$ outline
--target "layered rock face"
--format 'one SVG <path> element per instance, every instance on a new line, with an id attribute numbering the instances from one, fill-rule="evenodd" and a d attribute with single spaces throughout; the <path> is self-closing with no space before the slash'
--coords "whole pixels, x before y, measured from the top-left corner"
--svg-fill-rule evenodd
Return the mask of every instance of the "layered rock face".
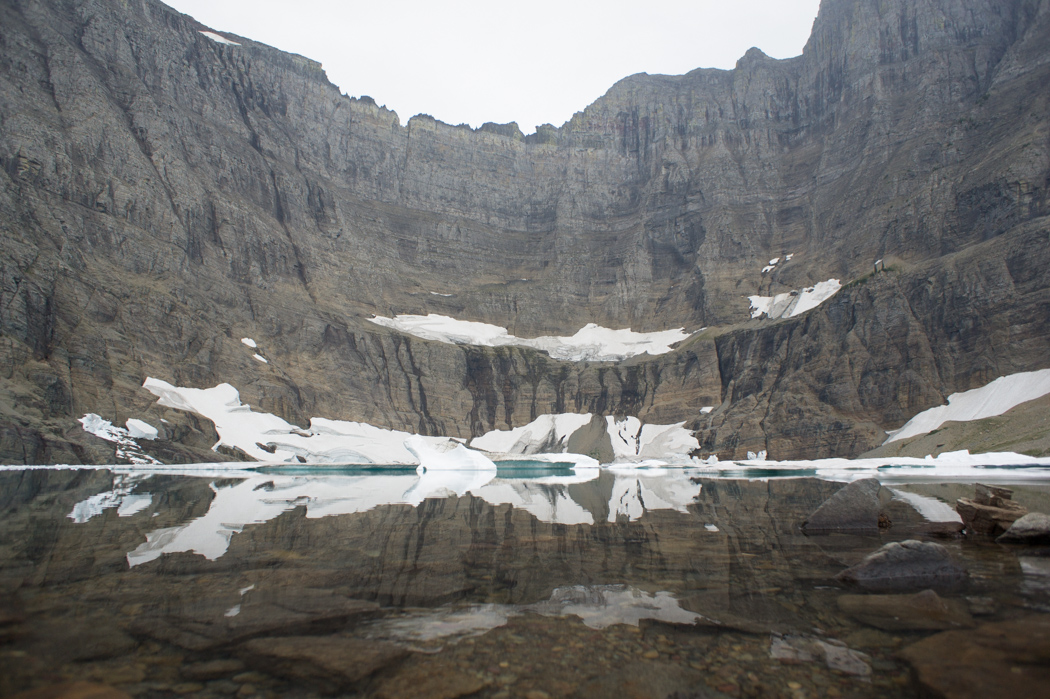
<path id="1" fill-rule="evenodd" d="M 698 70 L 680 77 L 632 75 L 563 126 L 524 137 L 515 126 L 453 127 L 419 115 L 406 123 L 368 98 L 345 98 L 313 61 L 230 35 L 235 46 L 208 39 L 197 22 L 154 1 L 23 1 L 0 6 L 0 357 L 0 462 L 107 461 L 112 457 L 74 421 L 88 411 L 112 420 L 159 415 L 141 384 L 146 375 L 198 388 L 230 381 L 253 406 L 301 423 L 317 414 L 424 433 L 467 436 L 526 423 L 541 413 L 571 411 L 637 415 L 650 422 L 690 420 L 707 452 L 735 456 L 763 447 L 774 457 L 857 454 L 915 413 L 1004 373 L 1045 367 L 1048 332 L 1048 101 L 1050 5 L 1032 1 L 824 2 L 803 56 L 780 62 L 751 49 L 732 71 Z M 529 349 L 457 347 L 407 337 L 366 322 L 368 315 L 431 312 L 506 326 L 516 335 L 571 334 L 588 322 L 644 330 L 711 328 L 668 355 L 613 364 L 567 363 Z M 812 312 L 781 321 L 748 321 L 748 296 L 797 289 L 831 277 L 858 281 Z M 180 423 L 189 440 L 173 458 L 200 459 L 209 427 Z M 271 363 L 256 362 L 238 339 L 255 337 Z M 793 258 L 762 274 L 766 260 L 790 253 Z M 887 272 L 864 278 L 879 257 L 889 262 Z"/>

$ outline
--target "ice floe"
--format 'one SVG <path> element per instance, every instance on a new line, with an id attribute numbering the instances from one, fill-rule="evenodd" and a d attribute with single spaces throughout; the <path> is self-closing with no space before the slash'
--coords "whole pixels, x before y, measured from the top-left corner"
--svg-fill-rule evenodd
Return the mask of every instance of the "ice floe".
<path id="1" fill-rule="evenodd" d="M 812 309 L 818 306 L 831 297 L 842 288 L 839 279 L 830 279 L 804 289 L 778 294 L 772 297 L 754 295 L 748 297 L 751 304 L 751 318 L 760 318 L 763 314 L 772 319 L 793 317 Z"/>
<path id="2" fill-rule="evenodd" d="M 760 459 L 729 461 L 709 460 L 695 470 L 709 476 L 764 479 L 781 477 L 814 476 L 830 480 L 845 481 L 874 476 L 884 483 L 934 479 L 939 480 L 1006 480 L 1015 481 L 1021 477 L 1043 480 L 1050 478 L 1050 458 L 1029 456 L 1010 452 L 999 452 L 971 454 L 966 449 L 922 458 L 912 457 L 861 458 L 832 458 L 812 460 L 772 460 Z M 671 464 L 687 465 L 680 460 Z"/>
<path id="3" fill-rule="evenodd" d="M 982 387 L 949 395 L 947 405 L 931 408 L 916 415 L 898 430 L 889 433 L 889 437 L 884 444 L 929 433 L 949 421 L 971 421 L 1000 415 L 1025 402 L 1050 394 L 1050 368 L 1038 371 L 1024 372 L 1000 377 Z"/>
<path id="4" fill-rule="evenodd" d="M 399 315 L 392 318 L 379 316 L 370 319 L 373 323 L 428 340 L 454 344 L 489 346 L 526 346 L 545 352 L 555 359 L 574 361 L 618 361 L 645 353 L 656 356 L 671 351 L 673 345 L 689 337 L 684 328 L 640 334 L 629 329 L 607 329 L 592 323 L 585 326 L 571 337 L 543 336 L 535 338 L 521 338 L 509 334 L 506 328 L 484 323 L 460 320 L 436 314 L 423 315 Z"/>

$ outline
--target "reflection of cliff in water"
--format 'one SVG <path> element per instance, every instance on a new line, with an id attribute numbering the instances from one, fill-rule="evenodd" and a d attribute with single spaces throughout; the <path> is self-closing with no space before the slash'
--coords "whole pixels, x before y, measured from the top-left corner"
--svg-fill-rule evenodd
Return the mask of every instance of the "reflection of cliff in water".
<path id="1" fill-rule="evenodd" d="M 227 588 L 238 590 L 273 571 L 296 571 L 304 586 L 339 587 L 351 597 L 395 605 L 430 606 L 454 600 L 530 604 L 549 599 L 554 589 L 579 585 L 627 584 L 652 592 L 669 591 L 701 612 L 711 605 L 723 613 L 741 605 L 749 614 L 770 588 L 782 587 L 788 597 L 795 579 L 834 575 L 836 564 L 816 541 L 797 534 L 797 523 L 840 485 L 813 480 L 692 482 L 684 472 L 627 475 L 596 471 L 583 482 L 549 483 L 498 479 L 477 490 L 481 496 L 439 497 L 403 502 L 418 482 L 414 474 L 333 478 L 261 476 L 229 481 L 156 476 L 140 482 L 135 494 L 150 493 L 150 505 L 125 518 L 116 506 L 78 525 L 66 516 L 100 489 L 110 490 L 109 477 L 99 472 L 24 472 L 22 485 L 6 491 L 52 504 L 46 512 L 24 506 L 7 515 L 33 528 L 20 545 L 10 522 L 5 527 L 20 558 L 50 585 L 88 576 L 119 575 L 124 590 L 141 582 L 145 589 L 192 574 L 235 576 Z M 161 556 L 165 541 L 171 554 Z"/>
<path id="2" fill-rule="evenodd" d="M 0 633 L 46 665 L 76 669 L 150 651 L 185 655 L 183 663 L 282 652 L 285 637 L 389 644 L 441 654 L 452 639 L 470 637 L 474 654 L 528 627 L 560 644 L 563 633 L 584 634 L 595 644 L 617 636 L 621 624 L 683 624 L 685 655 L 712 641 L 702 634 L 740 633 L 736 644 L 755 644 L 755 662 L 768 663 L 769 633 L 820 634 L 836 639 L 857 631 L 857 623 L 839 614 L 834 575 L 888 541 L 911 537 L 922 517 L 903 499 L 886 503 L 895 527 L 874 536 L 802 536 L 797 525 L 841 485 L 814 479 L 757 481 L 693 480 L 684 472 L 561 474 L 561 484 L 499 478 L 473 494 L 382 504 L 391 492 L 401 498 L 419 482 L 412 473 L 341 479 L 266 475 L 224 480 L 158 475 L 132 482 L 104 471 L 42 471 L 0 472 Z M 980 574 L 982 591 L 1001 599 L 1045 595 L 1044 589 L 1028 584 L 1012 553 L 949 541 L 951 553 Z M 166 536 L 172 541 L 187 533 L 217 549 L 163 552 L 136 560 L 132 553 Z M 0 675 L 10 670 L 3 693 L 33 684 L 32 664 L 12 665 L 0 658 Z M 87 517 L 85 502 L 108 503 Z M 555 521 L 565 511 L 582 524 Z M 135 498 L 133 507 L 121 507 L 120 497 Z"/>

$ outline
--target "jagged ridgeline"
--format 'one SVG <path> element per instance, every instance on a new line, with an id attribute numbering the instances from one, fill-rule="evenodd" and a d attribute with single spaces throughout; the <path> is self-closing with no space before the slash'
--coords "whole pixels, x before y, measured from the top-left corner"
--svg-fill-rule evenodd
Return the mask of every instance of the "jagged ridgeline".
<path id="1" fill-rule="evenodd" d="M 113 446 L 84 432 L 77 418 L 93 412 L 117 424 L 143 417 L 164 432 L 154 455 L 163 460 L 213 460 L 214 429 L 192 413 L 159 406 L 142 385 L 147 376 L 196 389 L 231 383 L 247 404 L 303 426 L 315 415 L 419 433 L 466 437 L 525 424 L 542 415 L 575 411 L 696 429 L 702 453 L 736 457 L 761 449 L 778 458 L 858 455 L 915 414 L 1001 375 L 1050 367 L 1050 155 L 1050 4 L 1033 0 L 824 0 L 802 56 L 777 61 L 752 48 L 732 70 L 697 70 L 682 76 L 631 75 L 564 125 L 524 137 L 516 126 L 454 127 L 424 116 L 403 121 L 371 99 L 344 97 L 314 61 L 211 29 L 153 0 L 7 0 L 0 13 L 0 463 L 112 462 Z M 423 339 L 368 319 L 430 313 L 501 326 L 520 338 L 572 335 L 589 323 L 644 332 L 703 329 L 664 354 L 611 361 L 556 359 L 539 348 L 456 344 Z M 258 358 L 240 341 L 247 336 L 266 349 Z"/>

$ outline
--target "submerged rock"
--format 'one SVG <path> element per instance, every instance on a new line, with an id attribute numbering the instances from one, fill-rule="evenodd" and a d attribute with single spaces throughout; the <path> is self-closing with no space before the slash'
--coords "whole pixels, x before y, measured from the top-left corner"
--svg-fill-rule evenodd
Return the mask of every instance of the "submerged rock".
<path id="1" fill-rule="evenodd" d="M 1043 614 L 1017 620 L 984 624 L 972 630 L 945 631 L 907 647 L 900 652 L 900 657 L 910 663 L 923 687 L 935 695 L 953 699 L 972 697 L 1010 697 L 1014 699 L 1045 697 L 1050 681 L 1050 615 Z"/>
<path id="2" fill-rule="evenodd" d="M 954 562 L 946 548 L 936 543 L 908 540 L 886 544 L 857 564 L 836 575 L 836 580 L 855 585 L 871 591 L 901 591 L 928 588 L 947 590 L 958 588 L 966 581 L 968 575 L 966 569 Z"/>
<path id="3" fill-rule="evenodd" d="M 770 656 L 786 664 L 803 664 L 822 660 L 829 669 L 859 677 L 870 677 L 872 670 L 869 663 L 870 659 L 866 654 L 852 650 L 845 644 L 835 639 L 824 640 L 808 636 L 798 635 L 773 635 L 770 644 Z"/>
<path id="4" fill-rule="evenodd" d="M 105 684 L 85 681 L 77 681 L 46 686 L 14 695 L 11 699 L 130 699 L 131 695 Z"/>
<path id="5" fill-rule="evenodd" d="M 436 662 L 410 667 L 405 669 L 383 682 L 374 695 L 379 699 L 398 699 L 412 696 L 429 697 L 435 699 L 452 699 L 475 694 L 491 684 L 490 680 L 481 678 L 458 668 L 453 668 Z"/>
<path id="6" fill-rule="evenodd" d="M 1050 544 L 1050 515 L 1039 513 L 1029 513 L 1015 520 L 1006 531 L 995 540 L 1000 543 L 1039 544 Z"/>
<path id="7" fill-rule="evenodd" d="M 860 531 L 877 532 L 879 527 L 880 502 L 878 496 L 881 485 L 877 479 L 868 478 L 851 482 L 834 494 L 812 513 L 802 525 L 803 531 L 810 533 L 840 531 L 856 532 Z"/>
<path id="8" fill-rule="evenodd" d="M 965 604 L 957 600 L 945 600 L 932 590 L 925 590 L 914 595 L 843 595 L 838 598 L 838 607 L 845 613 L 868 625 L 888 631 L 909 630 L 947 630 L 972 627 L 974 622 Z"/>
<path id="9" fill-rule="evenodd" d="M 230 677 L 244 670 L 245 664 L 239 660 L 229 658 L 225 659 L 216 659 L 188 664 L 181 667 L 180 672 L 184 678 L 197 681 L 208 681 Z"/>
<path id="10" fill-rule="evenodd" d="M 961 538 L 964 533 L 965 525 L 961 522 L 929 522 L 916 526 L 913 530 L 913 534 L 927 537 L 947 539 Z"/>
<path id="11" fill-rule="evenodd" d="M 293 636 L 255 639 L 244 644 L 241 649 L 249 663 L 264 668 L 267 672 L 293 680 L 315 684 L 328 691 L 351 686 L 363 680 L 382 668 L 403 658 L 409 652 L 387 643 L 334 636 Z"/>

